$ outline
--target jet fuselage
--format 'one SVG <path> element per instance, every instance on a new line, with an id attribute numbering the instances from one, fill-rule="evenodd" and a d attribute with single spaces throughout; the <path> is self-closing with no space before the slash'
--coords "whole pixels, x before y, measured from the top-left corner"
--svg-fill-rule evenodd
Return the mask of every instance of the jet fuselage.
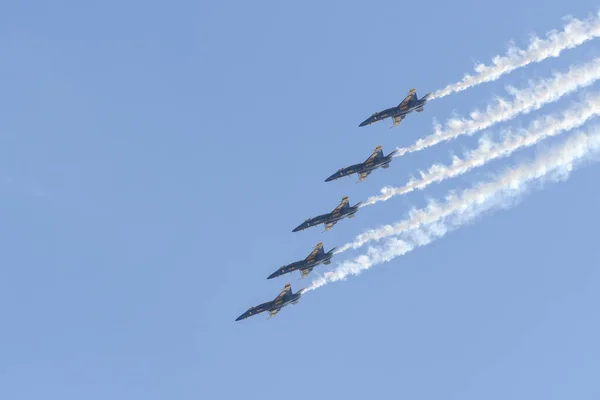
<path id="1" fill-rule="evenodd" d="M 373 162 L 355 164 L 341 169 L 336 172 L 326 179 L 325 182 L 329 182 L 349 175 L 355 174 L 359 174 L 372 171 L 391 162 L 391 157 L 388 156 Z"/>
<path id="2" fill-rule="evenodd" d="M 392 118 L 400 116 L 404 116 L 414 111 L 419 108 L 424 106 L 428 99 L 420 99 L 411 104 L 408 108 L 401 110 L 399 106 L 389 108 L 379 112 L 375 113 L 370 117 L 361 123 L 358 127 L 362 127 L 382 120 L 388 118 Z"/>
<path id="3" fill-rule="evenodd" d="M 314 259 L 314 261 L 310 262 L 305 259 L 284 266 L 280 268 L 269 276 L 267 279 L 271 279 L 293 271 L 307 269 L 312 268 L 322 263 L 328 264 L 333 256 L 333 249 L 328 252 L 329 253 L 324 253 L 322 257 L 318 257 Z"/>
<path id="4" fill-rule="evenodd" d="M 313 218 L 309 218 L 293 230 L 292 232 L 296 232 L 321 224 L 326 224 L 340 221 L 342 219 L 348 217 L 352 217 L 358 210 L 358 206 L 352 206 L 354 207 L 349 207 L 345 210 L 324 214 L 318 216 Z"/>

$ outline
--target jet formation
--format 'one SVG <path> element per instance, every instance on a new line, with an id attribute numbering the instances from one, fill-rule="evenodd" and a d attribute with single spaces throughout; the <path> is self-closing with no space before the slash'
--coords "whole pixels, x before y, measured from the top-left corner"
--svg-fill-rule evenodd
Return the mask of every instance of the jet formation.
<path id="1" fill-rule="evenodd" d="M 362 127 L 389 118 L 393 119 L 393 127 L 399 125 L 406 116 L 414 111 L 422 113 L 431 93 L 424 95 L 420 100 L 417 96 L 416 89 L 411 89 L 403 101 L 397 106 L 373 114 L 358 126 Z M 359 178 L 359 182 L 363 182 L 372 172 L 379 168 L 388 169 L 397 149 L 384 156 L 382 146 L 377 146 L 372 153 L 364 162 L 355 164 L 342 168 L 327 178 L 324 182 L 330 182 L 350 175 L 357 174 Z M 329 265 L 335 253 L 335 247 L 325 252 L 322 242 L 319 242 L 305 259 L 288 264 L 281 267 L 267 277 L 267 279 L 273 279 L 299 270 L 302 279 L 309 275 L 314 268 L 321 264 Z M 353 218 L 363 202 L 350 206 L 349 197 L 345 195 L 333 211 L 307 219 L 291 231 L 298 232 L 321 224 L 325 225 L 325 231 L 330 230 L 336 223 L 345 218 Z M 301 289 L 293 294 L 290 283 L 287 283 L 275 299 L 250 308 L 235 320 L 239 321 L 264 312 L 269 312 L 269 319 L 275 316 L 283 308 L 288 305 L 297 303 L 306 289 Z"/>

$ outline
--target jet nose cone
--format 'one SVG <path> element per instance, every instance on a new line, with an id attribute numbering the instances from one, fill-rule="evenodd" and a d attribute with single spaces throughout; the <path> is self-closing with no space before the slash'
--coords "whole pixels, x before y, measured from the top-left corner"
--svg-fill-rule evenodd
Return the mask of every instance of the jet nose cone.
<path id="1" fill-rule="evenodd" d="M 302 224 L 298 226 L 294 229 L 293 230 L 292 232 L 297 232 L 305 228 L 302 226 L 305 224 Z"/>
<path id="2" fill-rule="evenodd" d="M 325 180 L 325 182 L 329 182 L 337 178 L 336 177 L 337 174 L 334 174 L 330 176 Z"/>
<path id="3" fill-rule="evenodd" d="M 358 125 L 360 126 L 358 127 L 362 127 L 367 125 L 368 124 L 368 120 L 366 120 L 364 121 Z"/>
<path id="4" fill-rule="evenodd" d="M 272 279 L 278 276 L 279 276 L 279 271 L 277 271 L 273 273 L 266 278 L 268 279 Z"/>
<path id="5" fill-rule="evenodd" d="M 245 314 L 242 315 L 235 319 L 237 320 L 234 321 L 239 321 L 245 318 Z"/>

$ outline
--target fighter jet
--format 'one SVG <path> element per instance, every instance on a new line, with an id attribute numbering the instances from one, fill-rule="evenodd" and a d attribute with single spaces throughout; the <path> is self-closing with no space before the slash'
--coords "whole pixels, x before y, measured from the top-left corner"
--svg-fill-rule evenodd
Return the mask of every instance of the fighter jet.
<path id="1" fill-rule="evenodd" d="M 323 247 L 323 243 L 321 242 L 315 246 L 313 250 L 305 259 L 283 266 L 269 276 L 267 279 L 271 279 L 300 269 L 301 275 L 301 279 L 306 277 L 311 272 L 313 268 L 317 266 L 321 263 L 327 265 L 331 263 L 331 259 L 336 248 L 332 248 L 329 252 L 325 253 Z"/>
<path id="2" fill-rule="evenodd" d="M 292 292 L 291 286 L 288 282 L 281 292 L 274 300 L 263 303 L 257 306 L 251 307 L 244 313 L 235 320 L 237 321 L 268 311 L 270 315 L 268 319 L 273 317 L 284 307 L 290 304 L 296 304 L 306 289 L 302 289 L 295 293 Z"/>
<path id="3" fill-rule="evenodd" d="M 349 198 L 345 195 L 338 206 L 330 213 L 320 215 L 316 217 L 307 219 L 291 232 L 296 232 L 321 224 L 325 224 L 325 231 L 329 230 L 340 220 L 347 217 L 352 219 L 362 203 L 361 201 L 353 206 L 349 206 Z"/>
<path id="4" fill-rule="evenodd" d="M 370 117 L 361 123 L 359 126 L 360 127 L 374 123 L 389 117 L 392 117 L 394 122 L 392 128 L 400 124 L 400 123 L 407 115 L 413 111 L 422 112 L 429 96 L 431 95 L 431 92 L 425 95 L 419 100 L 416 93 L 416 89 L 411 89 L 405 99 L 396 107 L 389 108 L 380 112 L 375 113 Z"/>
<path id="5" fill-rule="evenodd" d="M 377 146 L 370 157 L 362 163 L 356 164 L 340 169 L 325 180 L 327 182 L 357 173 L 359 176 L 359 182 L 364 181 L 371 172 L 380 167 L 383 168 L 388 168 L 393 156 L 396 154 L 397 150 L 395 150 L 386 156 L 383 155 L 382 146 Z"/>

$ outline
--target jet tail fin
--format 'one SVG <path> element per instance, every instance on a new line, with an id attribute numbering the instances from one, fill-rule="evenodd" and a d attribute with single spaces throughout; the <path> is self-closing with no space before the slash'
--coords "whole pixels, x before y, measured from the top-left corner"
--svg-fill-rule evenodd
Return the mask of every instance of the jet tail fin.
<path id="1" fill-rule="evenodd" d="M 328 258 L 327 260 L 322 263 L 326 265 L 332 264 L 331 263 L 331 259 L 336 253 L 337 247 L 334 247 L 328 251 L 326 255 Z"/>
<path id="2" fill-rule="evenodd" d="M 364 202 L 365 201 L 360 201 L 354 205 L 353 208 L 360 208 L 360 207 Z"/>
<path id="3" fill-rule="evenodd" d="M 397 149 L 395 149 L 386 156 L 384 157 L 388 158 L 392 157 L 396 154 L 397 154 L 399 150 Z"/>

